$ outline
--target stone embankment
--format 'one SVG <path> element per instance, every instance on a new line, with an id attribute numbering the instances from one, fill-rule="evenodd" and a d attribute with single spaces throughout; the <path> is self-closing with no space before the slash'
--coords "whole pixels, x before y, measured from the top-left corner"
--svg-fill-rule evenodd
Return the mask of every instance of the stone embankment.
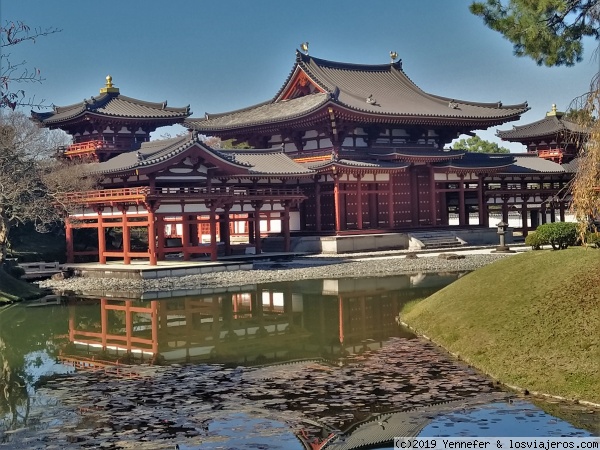
<path id="1" fill-rule="evenodd" d="M 356 277 L 372 277 L 405 274 L 440 272 L 472 271 L 506 256 L 499 254 L 466 254 L 458 259 L 449 259 L 431 255 L 408 258 L 406 254 L 382 256 L 373 253 L 346 255 L 339 257 L 319 255 L 296 258 L 290 261 L 282 262 L 265 261 L 255 262 L 254 269 L 247 271 L 228 271 L 197 275 L 144 280 L 121 279 L 73 278 L 62 280 L 47 280 L 40 282 L 40 287 L 49 288 L 60 291 L 82 292 L 87 290 L 158 291 L 182 289 L 217 288 L 281 281 L 291 281 L 307 279 Z"/>

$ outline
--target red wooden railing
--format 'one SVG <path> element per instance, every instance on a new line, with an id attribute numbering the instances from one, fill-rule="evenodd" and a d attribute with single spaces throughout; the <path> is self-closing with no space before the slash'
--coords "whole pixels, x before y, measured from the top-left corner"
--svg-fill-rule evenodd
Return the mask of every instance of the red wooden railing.
<path id="1" fill-rule="evenodd" d="M 562 149 L 547 149 L 545 150 L 538 150 L 538 156 L 545 158 L 546 157 L 555 157 L 560 156 L 564 153 Z"/>
<path id="2" fill-rule="evenodd" d="M 564 154 L 563 149 L 558 148 L 556 149 L 551 149 L 539 150 L 537 151 L 538 157 L 545 159 L 552 159 L 552 160 L 556 159 L 560 163 L 562 159 Z"/>
<path id="3" fill-rule="evenodd" d="M 150 191 L 149 187 L 137 187 L 135 188 L 128 188 L 110 189 L 87 191 L 70 193 L 65 195 L 66 200 L 71 203 L 101 203 L 111 201 L 138 200 L 142 200 L 146 199 Z"/>
<path id="4" fill-rule="evenodd" d="M 118 148 L 115 145 L 101 140 L 93 140 L 85 142 L 75 143 L 68 146 L 65 151 L 65 155 L 70 156 L 81 154 L 93 153 L 97 150 L 114 150 Z"/>
<path id="5" fill-rule="evenodd" d="M 224 187 L 220 188 L 210 187 L 166 187 L 151 189 L 148 187 L 136 187 L 134 188 L 128 188 L 108 189 L 70 193 L 65 195 L 66 201 L 70 203 L 101 203 L 113 201 L 132 201 L 139 200 L 143 201 L 147 199 L 194 197 L 207 198 L 222 198 L 226 197 L 239 198 L 247 197 L 268 199 L 273 198 L 305 198 L 304 194 L 297 188 L 280 189 L 280 188 L 262 188 L 253 189 L 233 187 Z"/>

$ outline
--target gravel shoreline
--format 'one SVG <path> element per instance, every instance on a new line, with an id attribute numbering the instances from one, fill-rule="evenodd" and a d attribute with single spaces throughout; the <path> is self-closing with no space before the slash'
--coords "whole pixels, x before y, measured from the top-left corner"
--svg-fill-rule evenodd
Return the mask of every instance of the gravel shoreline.
<path id="1" fill-rule="evenodd" d="M 321 255 L 298 257 L 290 261 L 281 262 L 273 261 L 255 261 L 253 269 L 249 270 L 216 272 L 207 274 L 144 280 L 138 279 L 98 278 L 71 278 L 63 280 L 44 280 L 39 283 L 40 287 L 51 289 L 55 291 L 80 293 L 91 290 L 137 291 L 137 292 L 208 288 L 218 288 L 240 286 L 249 284 L 327 278 L 364 277 L 377 277 L 393 275 L 438 272 L 456 272 L 471 271 L 506 257 L 502 254 L 466 254 L 460 259 L 443 259 L 437 256 L 421 255 L 416 258 L 406 258 L 406 254 L 379 256 L 375 253 L 335 256 Z"/>

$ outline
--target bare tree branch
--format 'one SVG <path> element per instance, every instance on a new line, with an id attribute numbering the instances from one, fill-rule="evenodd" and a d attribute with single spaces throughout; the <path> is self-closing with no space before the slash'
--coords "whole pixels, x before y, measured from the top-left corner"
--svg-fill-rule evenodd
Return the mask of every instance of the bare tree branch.
<path id="1" fill-rule="evenodd" d="M 24 89 L 13 89 L 14 84 L 29 83 L 40 83 L 43 81 L 40 70 L 36 68 L 31 69 L 26 67 L 26 61 L 15 63 L 11 61 L 11 53 L 5 53 L 4 49 L 25 42 L 36 42 L 38 38 L 57 33 L 63 30 L 52 27 L 44 28 L 39 27 L 32 29 L 24 23 L 19 21 L 6 21 L 4 25 L 0 25 L 0 86 L 1 90 L 0 101 L 0 108 L 7 108 L 14 109 L 19 106 L 28 106 L 38 108 L 44 107 L 44 101 L 38 101 L 34 98 L 27 98 Z"/>

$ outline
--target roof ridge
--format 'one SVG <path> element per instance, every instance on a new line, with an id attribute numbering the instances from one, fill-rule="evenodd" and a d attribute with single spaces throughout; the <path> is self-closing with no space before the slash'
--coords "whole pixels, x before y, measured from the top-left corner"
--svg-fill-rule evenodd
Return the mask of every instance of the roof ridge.
<path id="1" fill-rule="evenodd" d="M 237 155 L 252 154 L 285 154 L 281 147 L 277 148 L 255 149 L 254 148 L 250 149 L 217 149 L 221 152 L 225 152 L 226 153 L 230 152 Z"/>
<path id="2" fill-rule="evenodd" d="M 131 103 L 152 107 L 154 108 L 172 112 L 185 112 L 186 114 L 190 114 L 189 110 L 191 105 L 189 105 L 182 107 L 169 107 L 166 100 L 163 102 L 154 102 L 143 100 L 138 99 L 131 97 L 121 95 L 117 93 L 114 97 L 126 102 Z"/>
<path id="3" fill-rule="evenodd" d="M 191 121 L 205 121 L 211 119 L 225 117 L 229 115 L 235 114 L 247 111 L 272 103 L 272 100 L 268 100 L 256 104 L 238 109 L 233 110 L 221 113 L 211 113 L 205 112 L 205 118 L 191 118 L 187 120 Z"/>
<path id="4" fill-rule="evenodd" d="M 375 71 L 389 71 L 390 67 L 401 67 L 401 59 L 393 63 L 379 64 L 372 64 L 352 63 L 333 61 L 302 54 L 297 49 L 297 54 L 300 53 L 300 61 L 306 63 L 313 61 L 318 65 L 333 68 L 338 68 L 344 70 L 355 70 L 359 68 L 372 70 Z"/>
<path id="5" fill-rule="evenodd" d="M 315 67 L 310 67 L 306 62 L 302 61 L 299 66 L 314 82 L 327 92 L 331 93 L 336 89 L 337 85 L 331 81 L 323 72 L 318 65 Z M 323 81 L 324 78 L 330 85 L 326 85 Z M 315 69 L 316 68 L 318 73 L 315 74 Z"/>

